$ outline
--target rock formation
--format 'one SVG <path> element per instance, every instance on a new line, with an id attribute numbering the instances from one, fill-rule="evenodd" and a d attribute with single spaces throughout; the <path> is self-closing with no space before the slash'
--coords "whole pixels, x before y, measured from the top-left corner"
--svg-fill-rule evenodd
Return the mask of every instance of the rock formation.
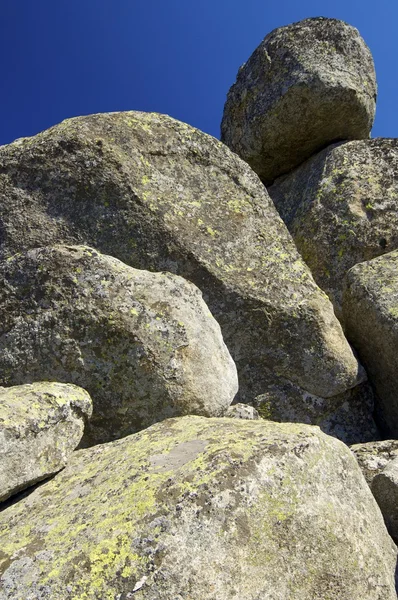
<path id="1" fill-rule="evenodd" d="M 84 439 L 85 444 L 107 441 L 124 436 L 165 418 L 183 414 L 222 415 L 231 403 L 238 389 L 236 369 L 222 338 L 219 326 L 213 318 L 196 287 L 178 276 L 133 269 L 118 260 L 86 247 L 76 246 L 55 246 L 30 251 L 15 256 L 0 266 L 0 309 L 4 315 L 0 325 L 0 381 L 4 386 L 45 379 L 74 383 L 88 390 L 93 400 L 93 415 Z"/>
<path id="2" fill-rule="evenodd" d="M 285 377 L 308 392 L 326 398 L 340 394 L 360 382 L 364 377 L 335 317 L 331 305 L 317 287 L 308 269 L 302 261 L 287 230 L 259 179 L 245 163 L 218 141 L 189 126 L 162 115 L 128 112 L 71 119 L 37 136 L 0 148 L 0 172 L 2 195 L 0 205 L 0 256 L 5 258 L 29 248 L 67 242 L 88 244 L 136 268 L 177 273 L 195 283 L 202 291 L 212 313 L 221 326 L 224 339 L 237 365 L 240 384 L 239 399 L 246 403 L 275 383 L 275 374 Z"/>
<path id="3" fill-rule="evenodd" d="M 92 412 L 91 398 L 86 391 L 76 386 L 50 382 L 30 384 L 0 389 L 0 502 L 19 491 L 63 469 L 72 453 L 78 445 L 83 435 L 85 425 Z"/>
<path id="4" fill-rule="evenodd" d="M 256 421 L 186 417 L 165 421 L 137 434 L 112 443 L 77 452 L 64 471 L 17 504 L 0 513 L 0 599 L 62 600 L 76 598 L 88 600 L 135 597 L 150 600 L 194 597 L 203 600 L 218 600 L 271 598 L 275 600 L 395 600 L 394 573 L 397 551 L 385 529 L 380 512 L 352 454 L 343 444 L 310 426 Z"/>
<path id="5" fill-rule="evenodd" d="M 343 297 L 343 316 L 349 338 L 356 347 L 374 385 L 379 401 L 379 418 L 382 422 L 386 433 L 393 437 L 398 434 L 398 398 L 397 394 L 398 376 L 398 250 L 367 262 L 363 262 L 350 269 L 346 277 L 346 285 Z"/>
<path id="6" fill-rule="evenodd" d="M 297 247 L 319 286 L 328 294 L 334 305 L 336 313 L 341 318 L 342 287 L 345 273 L 354 265 L 398 248 L 398 140 L 377 138 L 373 140 L 352 141 L 328 147 L 307 161 L 291 173 L 277 180 L 268 190 L 275 205 L 292 235 Z"/>
<path id="7" fill-rule="evenodd" d="M 0 148 L 0 386 L 0 423 L 0 503 L 0 542 L 0 600 L 320 600 L 396 600 L 397 549 L 386 528 L 397 541 L 398 441 L 379 438 L 398 434 L 398 251 L 374 258 L 397 246 L 396 141 L 368 139 L 375 108 L 376 85 L 372 56 L 356 29 L 340 21 L 317 17 L 278 29 L 268 35 L 241 70 L 227 98 L 222 127 L 224 143 L 165 115 L 128 112 L 72 118 L 40 134 Z M 302 258 L 260 178 L 271 186 L 270 193 L 296 241 Z M 345 326 L 344 334 L 326 292 Z M 368 370 L 370 380 L 356 358 L 357 352 Z"/>
<path id="8" fill-rule="evenodd" d="M 373 478 L 371 488 L 374 496 L 381 510 L 388 530 L 393 539 L 398 543 L 398 459 L 396 458 L 388 463 L 384 469 Z"/>
<path id="9" fill-rule="evenodd" d="M 347 444 L 378 440 L 381 436 L 372 416 L 374 409 L 374 396 L 371 386 L 366 382 L 337 396 L 326 400 L 308 393 L 286 380 L 280 378 L 277 385 L 269 388 L 267 392 L 256 397 L 254 403 L 263 418 L 281 422 L 281 421 L 314 424 L 318 425 L 323 432 L 336 437 Z"/>
<path id="10" fill-rule="evenodd" d="M 221 127 L 221 139 L 235 152 L 248 163 L 267 185 L 271 183 L 279 176 L 288 172 L 328 144 L 341 140 L 368 138 L 375 114 L 376 84 L 372 55 L 356 29 L 337 19 L 314 18 L 279 28 L 268 34 L 246 63 L 240 69 L 235 83 L 229 91 Z"/>
<path id="11" fill-rule="evenodd" d="M 354 454 L 368 484 L 371 485 L 373 478 L 383 470 L 387 465 L 391 461 L 398 457 L 398 440 L 385 440 L 379 441 L 355 444 L 351 446 L 351 450 Z"/>

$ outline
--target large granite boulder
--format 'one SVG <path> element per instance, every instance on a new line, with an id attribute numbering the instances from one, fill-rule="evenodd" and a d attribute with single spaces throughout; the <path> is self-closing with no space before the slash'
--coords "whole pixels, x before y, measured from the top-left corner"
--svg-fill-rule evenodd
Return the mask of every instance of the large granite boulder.
<path id="1" fill-rule="evenodd" d="M 343 318 L 346 325 L 347 335 L 357 350 L 361 359 L 366 367 L 371 382 L 376 390 L 378 402 L 377 411 L 381 426 L 388 437 L 398 437 L 398 352 L 398 250 L 357 265 L 347 272 L 343 300 Z"/>
<path id="2" fill-rule="evenodd" d="M 364 377 L 326 298 L 317 287 L 261 182 L 248 166 L 219 141 L 189 126 L 162 115 L 127 112 L 70 119 L 39 135 L 0 148 L 0 257 L 6 258 L 28 248 L 63 242 L 88 244 L 136 268 L 177 273 L 193 282 L 201 289 L 213 315 L 221 325 L 224 339 L 238 367 L 240 383 L 240 400 L 247 402 L 266 390 L 276 372 L 322 398 L 334 396 L 356 385 Z"/>
<path id="3" fill-rule="evenodd" d="M 255 421 L 187 417 L 165 421 L 137 434 L 112 443 L 76 452 L 64 471 L 19 502 L 0 513 L 0 600 L 27 600 L 118 599 L 167 600 L 195 598 L 202 600 L 257 600 L 261 598 L 282 600 L 396 600 L 394 585 L 396 549 L 385 528 L 381 514 L 353 456 L 347 447 L 312 426 Z"/>
<path id="4" fill-rule="evenodd" d="M 341 316 L 342 291 L 344 274 L 354 265 L 398 248 L 398 139 L 378 139 L 353 141 L 329 147 L 310 159 L 290 174 L 279 179 L 268 190 L 280 214 L 294 238 L 296 245 L 318 284 L 328 295 L 333 302 L 337 314 Z"/>
<path id="5" fill-rule="evenodd" d="M 281 377 L 267 392 L 256 397 L 254 403 L 261 417 L 270 420 L 280 422 L 304 423 L 318 425 L 323 432 L 339 439 L 349 445 L 362 442 L 369 442 L 380 439 L 380 433 L 373 418 L 374 406 L 374 393 L 368 382 L 366 382 L 332 398 L 326 399 L 311 394 Z"/>
<path id="6" fill-rule="evenodd" d="M 30 251 L 14 256 L 0 266 L 0 384 L 11 385 L 46 379 L 77 384 L 89 392 L 93 400 L 93 414 L 84 437 L 84 444 L 107 441 L 129 434 L 167 417 L 184 414 L 199 414 L 207 416 L 221 416 L 231 403 L 238 389 L 236 368 L 223 340 L 219 326 L 210 313 L 197 287 L 174 274 L 136 270 L 113 258 L 86 247 L 76 246 L 55 246 Z"/>
<path id="7" fill-rule="evenodd" d="M 352 445 L 350 449 L 354 454 L 363 473 L 365 478 L 370 486 L 375 476 L 382 472 L 385 467 L 392 461 L 398 457 L 398 440 L 382 440 L 365 443 L 360 443 Z"/>
<path id="8" fill-rule="evenodd" d="M 221 129 L 221 139 L 253 168 L 266 184 L 270 184 L 279 176 L 290 171 L 323 147 L 335 141 L 368 138 L 374 120 L 376 93 L 375 71 L 371 53 L 356 29 L 339 20 L 326 18 L 311 18 L 275 30 L 268 34 L 249 59 L 239 70 L 236 82 L 229 91 L 225 106 Z"/>
<path id="9" fill-rule="evenodd" d="M 19 491 L 59 471 L 64 467 L 83 436 L 84 426 L 92 412 L 92 403 L 89 394 L 84 390 L 76 386 L 52 382 L 36 382 L 36 383 L 0 389 L 0 502 Z"/>

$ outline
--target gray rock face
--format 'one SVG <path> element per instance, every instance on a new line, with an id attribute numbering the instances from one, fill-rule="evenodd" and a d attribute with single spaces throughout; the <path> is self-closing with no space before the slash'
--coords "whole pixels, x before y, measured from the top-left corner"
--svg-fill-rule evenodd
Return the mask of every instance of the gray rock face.
<path id="1" fill-rule="evenodd" d="M 398 457 L 390 462 L 383 470 L 374 477 L 371 486 L 372 492 L 381 510 L 388 530 L 390 534 L 397 543 L 398 539 Z"/>
<path id="2" fill-rule="evenodd" d="M 385 440 L 372 442 L 355 444 L 351 446 L 351 450 L 354 454 L 368 484 L 371 485 L 373 478 L 377 475 L 393 460 L 398 457 L 398 440 Z"/>
<path id="3" fill-rule="evenodd" d="M 112 443 L 77 452 L 64 471 L 17 504 L 0 513 L 0 600 L 59 600 L 138 597 L 143 600 L 194 598 L 202 600 L 259 600 L 396 600 L 394 585 L 396 549 L 386 530 L 379 510 L 353 456 L 347 447 L 314 427 L 258 421 L 187 417 L 165 421 L 135 435 Z"/>
<path id="4" fill-rule="evenodd" d="M 203 300 L 200 292 L 194 285 L 175 275 L 137 270 L 87 247 L 57 246 L 35 250 L 13 257 L 0 266 L 0 309 L 3 316 L 0 326 L 0 383 L 10 385 L 43 379 L 75 383 L 87 389 L 93 400 L 93 415 L 84 437 L 84 444 L 97 443 L 124 436 L 170 416 L 185 414 L 222 415 L 234 398 L 238 387 L 236 368 L 223 341 L 220 329 Z"/>
<path id="5" fill-rule="evenodd" d="M 346 325 L 347 335 L 357 349 L 377 393 L 379 417 L 388 435 L 395 438 L 398 434 L 398 356 L 396 350 L 398 343 L 398 250 L 357 265 L 347 273 L 343 298 L 343 318 Z"/>
<path id="6" fill-rule="evenodd" d="M 261 182 L 251 169 L 223 144 L 191 127 L 163 115 L 129 112 L 71 119 L 31 139 L 24 139 L 0 149 L 0 188 L 2 192 L 0 207 L 0 255 L 4 258 L 28 248 L 63 242 L 88 244 L 136 268 L 177 273 L 193 282 L 201 289 L 213 315 L 221 325 L 224 339 L 237 365 L 240 383 L 240 400 L 249 402 L 273 383 L 276 373 L 292 381 L 311 393 L 324 397 L 334 396 L 356 385 L 364 377 L 327 300 L 317 287 Z"/>
<path id="7" fill-rule="evenodd" d="M 347 444 L 351 444 L 380 439 L 380 434 L 373 419 L 374 397 L 372 390 L 368 383 L 363 384 L 334 397 L 326 399 L 312 395 L 287 381 L 280 379 L 276 385 L 270 388 L 267 392 L 256 397 L 254 404 L 262 418 L 280 422 L 289 422 L 315 424 L 326 434 L 336 437 Z"/>
<path id="8" fill-rule="evenodd" d="M 376 83 L 373 60 L 370 52 L 357 30 L 344 22 L 335 19 L 313 18 L 276 29 L 267 36 L 244 65 L 239 69 L 236 82 L 229 91 L 221 127 L 221 139 L 253 168 L 266 184 L 270 184 L 279 176 L 290 171 L 323 147 L 335 141 L 368 138 L 375 115 Z"/>
<path id="9" fill-rule="evenodd" d="M 237 403 L 229 407 L 224 416 L 229 418 L 233 418 L 251 420 L 257 420 L 261 418 L 257 410 L 252 406 L 241 403 Z"/>
<path id="10" fill-rule="evenodd" d="M 337 314 L 341 317 L 342 290 L 344 274 L 354 265 L 398 248 L 398 140 L 380 138 L 371 140 L 353 141 L 329 147 L 310 159 L 290 174 L 277 180 L 268 190 L 280 214 L 292 235 L 300 253 L 308 265 L 318 285 L 328 294 L 334 305 Z"/>
<path id="11" fill-rule="evenodd" d="M 85 423 L 92 413 L 92 403 L 89 394 L 84 390 L 76 386 L 50 382 L 39 382 L 32 384 L 0 389 L 0 502 L 17 492 L 59 471 L 64 467 L 83 436 Z"/>

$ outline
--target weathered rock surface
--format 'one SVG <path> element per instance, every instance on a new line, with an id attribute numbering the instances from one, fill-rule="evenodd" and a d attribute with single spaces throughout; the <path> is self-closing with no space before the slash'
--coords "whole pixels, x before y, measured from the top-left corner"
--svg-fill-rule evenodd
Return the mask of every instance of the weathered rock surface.
<path id="1" fill-rule="evenodd" d="M 257 410 L 252 406 L 241 403 L 237 403 L 229 407 L 224 416 L 228 418 L 233 418 L 251 420 L 256 420 L 261 418 Z"/>
<path id="2" fill-rule="evenodd" d="M 174 272 L 192 281 L 201 289 L 213 315 L 221 325 L 224 339 L 238 367 L 240 383 L 240 400 L 247 402 L 266 390 L 276 372 L 312 393 L 328 398 L 355 386 L 363 376 L 335 318 L 330 304 L 317 287 L 261 182 L 249 167 L 219 141 L 167 116 L 134 112 L 126 112 L 71 119 L 31 139 L 23 139 L 0 149 L 0 174 L 2 194 L 0 205 L 0 255 L 4 258 L 28 248 L 63 242 L 88 244 L 136 268 Z"/>
<path id="3" fill-rule="evenodd" d="M 85 443 L 96 443 L 124 436 L 170 416 L 185 414 L 201 414 L 205 416 L 221 416 L 231 403 L 238 388 L 236 368 L 222 338 L 220 328 L 209 311 L 197 287 L 176 275 L 136 270 L 113 258 L 86 247 L 76 246 L 55 246 L 30 251 L 13 257 L 0 266 L 0 308 L 2 315 L 0 327 L 0 383 L 10 385 L 43 379 L 75 383 L 88 391 L 93 399 L 93 415 L 84 437 Z"/>
<path id="4" fill-rule="evenodd" d="M 357 265 L 347 272 L 343 300 L 343 318 L 346 325 L 347 335 L 357 350 L 366 368 L 377 395 L 377 415 L 387 437 L 398 437 L 398 355 L 397 351 L 398 343 L 398 250 Z"/>
<path id="5" fill-rule="evenodd" d="M 15 505 L 0 513 L 0 600 L 61 600 L 136 597 L 146 600 L 197 598 L 203 600 L 257 600 L 261 598 L 280 600 L 396 600 L 394 585 L 396 549 L 386 530 L 379 510 L 352 454 L 343 444 L 310 426 L 256 421 L 187 417 L 166 421 L 122 440 L 77 452 L 64 471 Z"/>
<path id="6" fill-rule="evenodd" d="M 363 473 L 368 484 L 371 485 L 374 477 L 380 473 L 387 465 L 391 461 L 398 457 L 398 440 L 383 440 L 374 442 L 362 443 L 352 445 L 350 449 L 354 454 Z"/>
<path id="7" fill-rule="evenodd" d="M 227 145 L 250 165 L 266 184 L 270 184 L 279 176 L 290 171 L 323 147 L 335 141 L 368 138 L 374 120 L 376 93 L 376 81 L 373 60 L 370 52 L 357 30 L 344 22 L 335 19 L 311 18 L 271 31 L 239 71 L 236 82 L 229 91 L 221 127 L 222 139 Z"/>
<path id="8" fill-rule="evenodd" d="M 398 541 L 398 457 L 390 462 L 383 470 L 374 477 L 371 486 L 372 492 L 380 508 L 384 518 L 388 531 L 395 541 Z"/>
<path id="9" fill-rule="evenodd" d="M 373 418 L 374 404 L 374 394 L 368 383 L 363 384 L 334 397 L 326 399 L 312 395 L 284 379 L 280 379 L 274 386 L 269 388 L 267 392 L 256 397 L 254 403 L 261 417 L 265 419 L 281 422 L 304 423 L 318 425 L 323 432 L 333 436 L 350 445 L 356 443 L 380 439 L 380 434 Z"/>
<path id="10" fill-rule="evenodd" d="M 0 388 L 0 502 L 17 492 L 59 471 L 64 467 L 83 436 L 85 423 L 92 413 L 92 403 L 89 394 L 84 390 L 73 385 L 68 385 L 52 382 L 37 382 L 37 383 L 6 388 Z"/>
<path id="11" fill-rule="evenodd" d="M 281 216 L 289 229 L 302 256 L 308 265 L 318 285 L 328 294 L 334 305 L 337 314 L 341 317 L 342 286 L 344 275 L 352 266 L 398 248 L 398 139 L 375 139 L 349 142 L 329 147 L 310 159 L 290 174 L 277 180 L 268 190 Z"/>

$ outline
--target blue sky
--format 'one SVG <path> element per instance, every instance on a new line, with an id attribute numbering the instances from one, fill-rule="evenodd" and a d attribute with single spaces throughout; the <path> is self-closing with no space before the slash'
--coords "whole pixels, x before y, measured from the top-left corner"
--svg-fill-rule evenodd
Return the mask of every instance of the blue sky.
<path id="1" fill-rule="evenodd" d="M 7 143 L 19 137 L 32 135 L 68 117 L 99 112 L 126 110 L 158 111 L 175 117 L 218 137 L 221 117 L 227 91 L 234 81 L 239 66 L 245 61 L 267 33 L 276 27 L 311 16 L 329 16 L 343 19 L 357 27 L 372 51 L 375 60 L 379 89 L 377 114 L 372 136 L 398 137 L 398 45 L 396 33 L 398 21 L 398 0 L 333 0 L 195 0 L 8 0 L 0 0 L 0 49 L 2 58 L 0 144 Z"/>

